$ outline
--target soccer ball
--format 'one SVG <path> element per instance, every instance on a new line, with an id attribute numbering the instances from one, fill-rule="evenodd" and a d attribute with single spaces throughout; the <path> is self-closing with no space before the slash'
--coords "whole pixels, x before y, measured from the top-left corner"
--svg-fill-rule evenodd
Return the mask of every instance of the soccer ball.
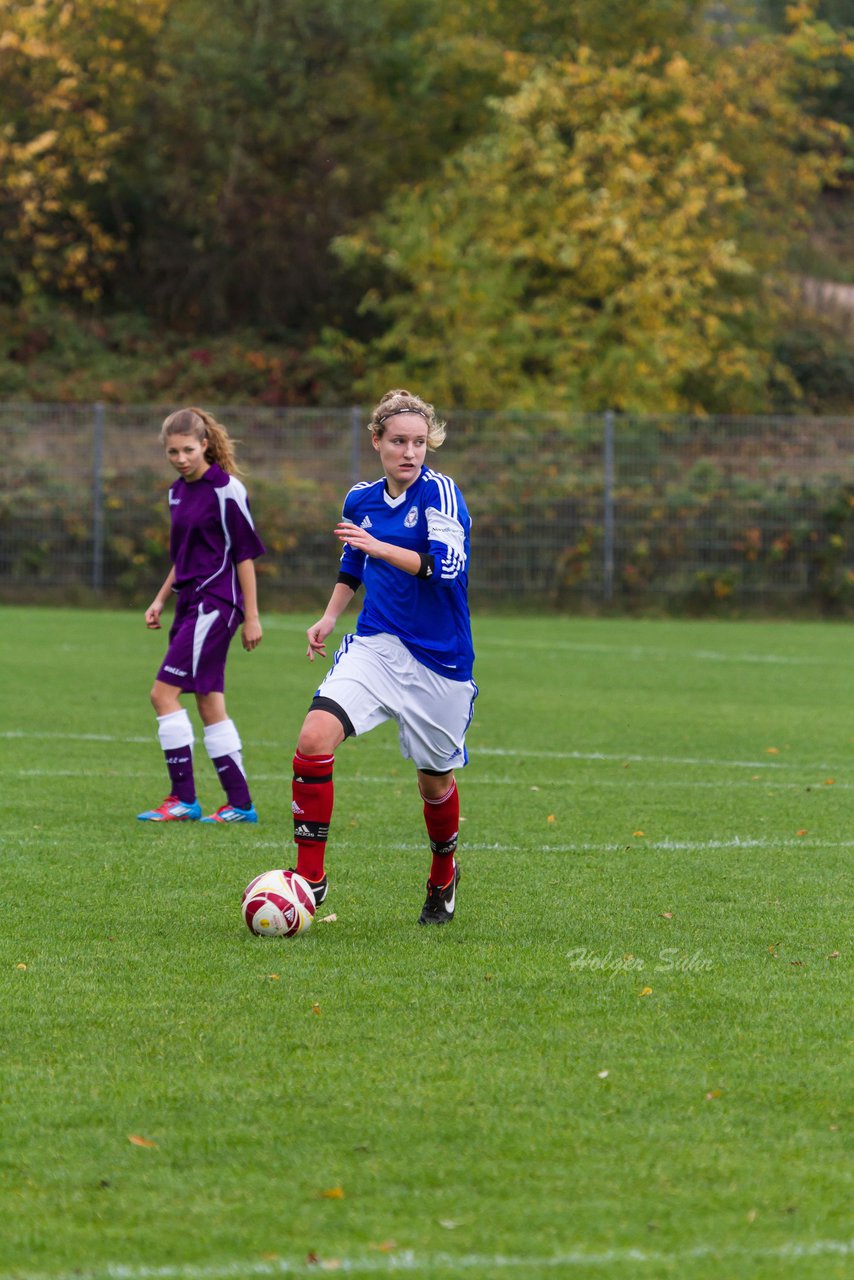
<path id="1" fill-rule="evenodd" d="M 254 935 L 270 937 L 292 937 L 309 929 L 315 914 L 315 903 L 312 891 L 306 880 L 291 870 L 271 870 L 254 878 L 243 892 L 242 914 L 246 925 Z"/>

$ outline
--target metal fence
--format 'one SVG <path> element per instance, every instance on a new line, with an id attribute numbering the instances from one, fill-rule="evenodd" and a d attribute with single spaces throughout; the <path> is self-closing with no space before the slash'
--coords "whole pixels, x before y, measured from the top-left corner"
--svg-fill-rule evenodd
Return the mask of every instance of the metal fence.
<path id="1" fill-rule="evenodd" d="M 705 609 L 728 604 L 840 608 L 854 601 L 854 418 L 692 418 L 460 412 L 449 415 L 447 441 L 428 462 L 457 479 L 473 515 L 472 596 L 474 603 L 660 605 Z M 158 440 L 159 425 L 172 406 L 0 404 L 0 593 L 7 600 L 106 599 L 138 603 L 150 599 L 168 569 L 168 511 L 164 494 L 173 477 Z M 270 552 L 258 565 L 266 607 L 301 606 L 325 598 L 336 573 L 338 550 L 331 533 L 349 484 L 379 474 L 362 409 L 213 408 L 238 442 L 257 526 Z"/>

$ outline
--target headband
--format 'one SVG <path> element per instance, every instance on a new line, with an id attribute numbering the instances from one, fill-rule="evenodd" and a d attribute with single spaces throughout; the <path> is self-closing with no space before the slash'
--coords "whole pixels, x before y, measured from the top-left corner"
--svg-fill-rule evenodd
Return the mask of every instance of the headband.
<path id="1" fill-rule="evenodd" d="M 419 408 L 407 407 L 405 408 L 391 410 L 376 418 L 376 425 L 382 425 L 389 417 L 405 414 L 415 414 L 422 417 L 429 426 L 429 419 L 426 413 Z"/>

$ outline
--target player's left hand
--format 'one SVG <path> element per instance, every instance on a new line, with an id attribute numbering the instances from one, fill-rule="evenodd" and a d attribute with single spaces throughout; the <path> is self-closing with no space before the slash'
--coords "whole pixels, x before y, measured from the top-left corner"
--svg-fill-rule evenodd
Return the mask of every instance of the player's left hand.
<path id="1" fill-rule="evenodd" d="M 334 531 L 336 537 L 342 542 L 370 556 L 378 545 L 378 541 L 365 529 L 348 521 L 341 520 Z"/>
<path id="2" fill-rule="evenodd" d="M 242 627 L 242 642 L 243 646 L 246 651 L 252 651 L 260 644 L 262 637 L 262 630 L 260 620 L 245 620 Z"/>

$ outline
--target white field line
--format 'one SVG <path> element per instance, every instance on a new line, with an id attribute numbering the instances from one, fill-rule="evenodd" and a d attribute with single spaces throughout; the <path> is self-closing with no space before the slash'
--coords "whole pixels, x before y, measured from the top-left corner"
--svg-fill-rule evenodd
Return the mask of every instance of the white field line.
<path id="1" fill-rule="evenodd" d="M 653 851 L 699 853 L 742 849 L 776 851 L 795 849 L 812 852 L 854 848 L 854 840 L 823 840 L 818 837 L 806 837 L 774 839 L 737 835 L 727 839 L 703 840 L 698 841 L 665 839 L 659 840 L 630 836 L 618 842 L 564 842 L 539 845 L 538 852 L 544 854 L 573 854 L 584 853 L 607 854 L 631 852 L 643 854 Z M 465 853 L 498 853 L 517 854 L 520 847 L 516 844 L 474 842 L 466 840 L 464 846 Z M 402 853 L 423 852 L 424 842 L 395 842 L 387 846 L 391 850 Z M 290 837 L 284 834 L 281 840 L 253 840 L 253 847 L 281 850 L 289 845 Z M 336 841 L 336 850 L 344 853 L 364 848 L 355 841 L 343 837 Z"/>
<path id="2" fill-rule="evenodd" d="M 567 641 L 538 641 L 527 638 L 523 641 L 493 637 L 488 639 L 478 639 L 477 647 L 479 651 L 494 648 L 504 648 L 516 650 L 522 655 L 534 649 L 549 652 L 573 652 L 610 655 L 639 660 L 662 659 L 672 663 L 688 660 L 734 664 L 744 663 L 754 665 L 785 666 L 828 666 L 827 659 L 817 657 L 754 653 L 750 652 L 730 653 L 705 649 L 681 651 L 663 647 Z"/>
<path id="3" fill-rule="evenodd" d="M 119 744 L 146 744 L 157 743 L 156 732 L 145 736 L 127 736 L 87 733 L 37 732 L 18 730 L 8 730 L 0 732 L 0 739 L 21 741 L 38 740 L 51 740 Z"/>
<path id="4" fill-rule="evenodd" d="M 540 759 L 597 762 L 668 764 L 712 768 L 742 768 L 776 770 L 813 768 L 825 772 L 833 767 L 828 764 L 761 760 L 726 760 L 687 756 L 647 755 L 630 753 L 622 754 L 597 752 L 535 750 L 520 748 L 493 748 L 479 746 L 473 749 L 473 756 L 498 757 L 517 759 Z M 156 745 L 156 735 L 130 736 L 52 732 L 31 732 L 20 730 L 0 731 L 0 740 L 19 741 L 51 740 L 135 745 L 139 744 Z M 253 740 L 252 747 L 273 748 L 292 753 L 293 744 L 266 740 Z M 379 743 L 381 749 L 398 753 L 397 743 Z"/>
<path id="5" fill-rule="evenodd" d="M 601 853 L 622 852 L 629 848 L 638 852 L 651 851 L 705 852 L 740 849 L 778 850 L 792 848 L 846 849 L 854 847 L 854 840 L 824 841 L 818 838 L 772 839 L 737 835 L 728 839 L 698 841 L 662 840 L 652 840 L 645 837 L 632 837 L 630 841 L 599 843 L 588 842 L 544 844 L 538 847 L 541 853 L 577 853 L 584 852 Z M 517 845 L 466 843 L 465 848 L 472 851 L 500 851 L 513 852 L 519 850 Z M 401 844 L 393 846 L 402 851 L 421 850 L 423 844 L 413 843 L 406 845 Z"/>
<path id="6" fill-rule="evenodd" d="M 618 841 L 599 842 L 579 841 L 550 842 L 537 846 L 541 854 L 571 855 L 576 854 L 648 854 L 654 852 L 707 853 L 737 850 L 777 852 L 795 850 L 811 854 L 854 848 L 854 839 L 827 840 L 817 836 L 774 838 L 737 835 L 723 839 L 696 840 L 656 839 L 629 835 Z M 254 826 L 243 831 L 254 849 L 275 851 L 279 854 L 291 848 L 291 835 L 283 825 L 278 838 L 263 838 L 272 834 L 266 823 L 263 828 Z M 466 839 L 464 845 L 465 854 L 518 854 L 519 846 L 514 843 L 471 841 Z M 386 846 L 397 854 L 423 853 L 424 843 L 419 841 L 398 841 Z M 334 845 L 339 854 L 363 851 L 364 845 L 343 835 Z M 45 835 L 41 830 L 34 834 L 16 838 L 16 845 L 45 844 Z M 181 824 L 180 830 L 193 830 L 198 824 Z"/>
<path id="7" fill-rule="evenodd" d="M 494 648 L 511 649 L 523 655 L 533 649 L 549 652 L 572 652 L 608 655 L 612 654 L 642 660 L 653 658 L 670 661 L 691 660 L 707 662 L 794 666 L 817 666 L 828 665 L 827 660 L 818 657 L 744 651 L 731 653 L 709 649 L 682 650 L 661 646 L 558 640 L 553 641 L 479 636 L 476 647 L 479 652 Z M 300 623 L 274 616 L 264 618 L 264 629 L 296 634 L 305 637 L 307 629 Z"/>
<path id="8" fill-rule="evenodd" d="M 752 1247 L 702 1244 L 685 1250 L 659 1251 L 636 1247 L 589 1252 L 578 1249 L 547 1256 L 535 1256 L 437 1253 L 421 1255 L 405 1250 L 374 1257 L 332 1257 L 311 1262 L 276 1258 L 205 1264 L 138 1265 L 118 1263 L 67 1272 L 38 1272 L 20 1271 L 0 1273 L 0 1280 L 246 1280 L 250 1277 L 311 1276 L 327 1273 L 379 1276 L 422 1272 L 454 1275 L 480 1269 L 489 1273 L 525 1270 L 530 1273 L 589 1268 L 618 1269 L 630 1264 L 658 1267 L 706 1259 L 751 1258 L 790 1263 L 821 1257 L 842 1258 L 854 1255 L 854 1240 L 818 1240 Z"/>
<path id="9" fill-rule="evenodd" d="M 627 774 L 617 778 L 574 778 L 540 779 L 535 786 L 515 777 L 465 775 L 464 787 L 512 787 L 521 792 L 534 790 L 573 789 L 595 790 L 604 789 L 627 791 L 637 788 L 649 792 L 678 789 L 719 791 L 723 788 L 753 790 L 767 788 L 782 792 L 821 788 L 831 785 L 824 777 L 796 781 L 764 778 L 709 781 L 695 778 L 674 778 L 652 781 Z M 156 773 L 152 766 L 145 769 L 120 772 L 114 769 L 30 769 L 0 768 L 0 776 L 19 780 L 62 778 L 125 780 L 142 782 L 151 785 Z M 339 775 L 335 779 L 336 788 L 367 785 L 388 786 L 393 780 L 387 775 Z M 271 783 L 290 788 L 291 772 L 272 774 L 253 771 L 250 776 L 250 783 Z M 854 790 L 854 783 L 832 782 L 835 791 Z M 395 780 L 407 783 L 405 778 Z"/>
<path id="10" fill-rule="evenodd" d="M 614 754 L 598 752 L 581 752 L 577 751 L 557 752 L 538 750 L 521 750 L 498 748 L 478 747 L 472 751 L 479 756 L 495 756 L 519 759 L 561 759 L 598 762 L 672 764 L 683 766 L 779 769 L 808 767 L 801 764 L 773 761 L 718 760 L 705 758 L 630 754 Z M 824 770 L 830 766 L 821 764 L 813 767 Z"/>

